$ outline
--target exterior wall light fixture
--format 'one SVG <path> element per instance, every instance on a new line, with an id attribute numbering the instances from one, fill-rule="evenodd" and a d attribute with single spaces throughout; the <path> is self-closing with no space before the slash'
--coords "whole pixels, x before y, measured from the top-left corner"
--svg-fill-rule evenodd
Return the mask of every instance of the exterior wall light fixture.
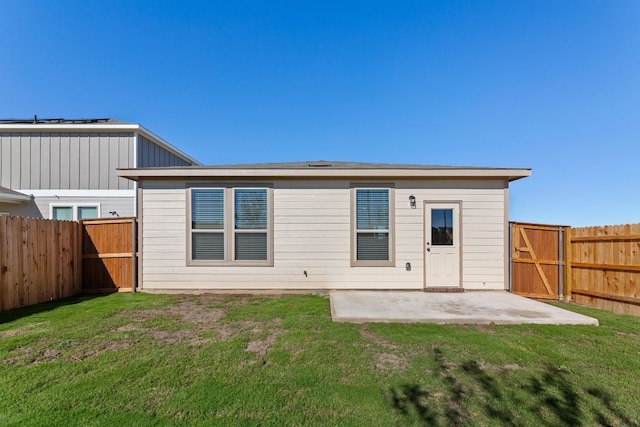
<path id="1" fill-rule="evenodd" d="M 416 199 L 414 195 L 410 195 L 409 197 L 410 207 L 413 209 L 417 208 L 416 207 Z"/>

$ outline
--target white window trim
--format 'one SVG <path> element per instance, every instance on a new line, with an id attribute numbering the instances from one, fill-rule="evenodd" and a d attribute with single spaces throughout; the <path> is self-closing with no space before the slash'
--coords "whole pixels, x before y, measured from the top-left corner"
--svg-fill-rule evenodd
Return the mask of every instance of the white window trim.
<path id="1" fill-rule="evenodd" d="M 243 184 L 236 185 L 226 184 L 220 185 L 188 185 L 187 192 L 187 222 L 186 226 L 187 230 L 187 253 L 186 265 L 190 266 L 274 266 L 273 235 L 273 190 L 272 185 L 264 184 L 249 185 Z M 266 190 L 267 194 L 267 260 L 233 260 L 235 252 L 235 234 L 236 232 L 234 224 L 235 195 L 234 193 L 236 189 L 255 189 Z M 192 259 L 192 236 L 194 232 L 208 232 L 205 230 L 192 229 L 192 212 L 191 208 L 192 204 L 191 199 L 192 190 L 224 190 L 224 227 L 222 231 L 224 235 L 224 260 L 196 260 Z"/>
<path id="2" fill-rule="evenodd" d="M 11 216 L 11 213 L 8 211 L 0 211 L 0 216 Z"/>
<path id="3" fill-rule="evenodd" d="M 394 267 L 396 263 L 395 258 L 395 186 L 392 184 L 351 184 L 351 263 L 351 267 Z M 357 259 L 357 211 L 356 207 L 357 203 L 357 190 L 365 190 L 388 190 L 389 194 L 389 227 L 388 231 L 389 249 L 389 259 L 385 260 L 365 261 Z"/>
<path id="4" fill-rule="evenodd" d="M 49 218 L 53 220 L 53 214 L 54 208 L 59 207 L 71 207 L 72 209 L 73 221 L 78 221 L 78 207 L 96 207 L 97 214 L 97 218 L 101 218 L 101 214 L 100 203 L 50 203 L 49 208 Z"/>

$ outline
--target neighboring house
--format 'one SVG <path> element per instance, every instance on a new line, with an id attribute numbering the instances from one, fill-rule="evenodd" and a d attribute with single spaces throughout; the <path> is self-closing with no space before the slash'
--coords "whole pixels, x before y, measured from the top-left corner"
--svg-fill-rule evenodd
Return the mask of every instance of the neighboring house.
<path id="1" fill-rule="evenodd" d="M 111 119 L 66 120 L 62 119 L 31 120 L 0 120 L 0 214 L 72 220 L 99 217 L 136 216 L 136 183 L 117 177 L 116 168 L 186 166 L 195 165 L 199 163 L 138 124 L 126 123 Z"/>
<path id="2" fill-rule="evenodd" d="M 139 187 L 139 286 L 146 291 L 229 289 L 357 289 L 493 290 L 506 288 L 508 271 L 508 182 L 531 175 L 529 169 L 518 169 L 353 163 L 319 161 L 315 162 L 236 165 L 197 167 L 120 169 L 117 175 L 136 181 Z"/>

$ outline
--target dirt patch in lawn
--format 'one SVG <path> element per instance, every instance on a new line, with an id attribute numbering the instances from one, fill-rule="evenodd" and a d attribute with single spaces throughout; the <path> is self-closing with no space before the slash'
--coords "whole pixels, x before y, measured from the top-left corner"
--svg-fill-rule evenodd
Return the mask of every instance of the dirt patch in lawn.
<path id="1" fill-rule="evenodd" d="M 126 349 L 133 346 L 137 343 L 131 339 L 108 340 L 104 341 L 100 340 L 74 340 L 56 341 L 46 338 L 42 338 L 29 345 L 31 346 L 18 347 L 10 352 L 10 357 L 6 358 L 4 362 L 11 365 L 32 365 L 42 363 L 58 361 L 65 362 L 78 362 L 107 351 L 115 351 L 121 349 Z"/>
<path id="2" fill-rule="evenodd" d="M 383 338 L 377 335 L 370 331 L 366 325 L 361 327 L 359 331 L 361 336 L 367 340 L 378 346 L 388 349 L 397 349 L 398 346 L 389 342 Z"/>
<path id="3" fill-rule="evenodd" d="M 93 339 L 54 341 L 45 338 L 37 340 L 28 346 L 15 348 L 3 362 L 13 365 L 25 365 L 57 361 L 78 362 L 105 352 L 128 348 L 143 343 L 157 342 L 170 345 L 185 344 L 191 346 L 203 346 L 213 342 L 230 340 L 239 337 L 248 341 L 245 350 L 260 357 L 265 356 L 276 341 L 277 336 L 284 332 L 280 327 L 282 320 L 278 318 L 266 321 L 230 320 L 223 319 L 229 308 L 241 305 L 260 303 L 247 297 L 236 297 L 209 295 L 194 296 L 190 295 L 176 295 L 176 303 L 159 308 L 127 311 L 117 314 L 114 318 L 120 326 L 102 329 Z M 2 332 L 4 336 L 16 335 L 29 330 L 34 326 Z"/>
<path id="4" fill-rule="evenodd" d="M 373 364 L 375 369 L 386 371 L 400 371 L 408 368 L 410 360 L 413 355 L 409 353 L 397 351 L 399 346 L 388 341 L 382 337 L 370 331 L 367 325 L 360 326 L 359 334 L 366 340 L 368 346 L 374 345 L 383 349 L 380 353 L 375 354 Z"/>
<path id="5" fill-rule="evenodd" d="M 0 332 L 0 337 L 4 337 L 6 338 L 11 337 L 32 331 L 36 330 L 39 327 L 46 324 L 46 322 L 38 322 L 40 323 L 35 323 L 16 328 L 3 331 Z"/>
<path id="6" fill-rule="evenodd" d="M 374 356 L 374 364 L 375 368 L 380 370 L 387 371 L 397 371 L 406 369 L 408 365 L 408 361 L 405 354 L 381 353 Z"/>
<path id="7" fill-rule="evenodd" d="M 283 331 L 280 329 L 270 329 L 266 338 L 254 340 L 250 341 L 244 351 L 255 353 L 259 356 L 262 357 L 266 355 L 270 347 L 275 343 L 277 335 L 281 334 Z M 256 328 L 253 332 L 257 334 L 262 332 L 261 328 Z"/>

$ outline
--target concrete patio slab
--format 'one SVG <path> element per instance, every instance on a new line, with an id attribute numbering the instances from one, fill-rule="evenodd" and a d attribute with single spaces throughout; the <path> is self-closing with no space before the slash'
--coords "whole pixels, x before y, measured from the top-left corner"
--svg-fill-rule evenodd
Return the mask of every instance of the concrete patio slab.
<path id="1" fill-rule="evenodd" d="M 426 293 L 419 291 L 341 291 L 330 291 L 331 312 L 333 321 L 357 323 L 380 322 L 458 324 L 512 324 L 597 325 L 599 320 L 562 309 L 545 303 L 522 297 L 503 291 L 470 291 L 462 293 Z"/>

